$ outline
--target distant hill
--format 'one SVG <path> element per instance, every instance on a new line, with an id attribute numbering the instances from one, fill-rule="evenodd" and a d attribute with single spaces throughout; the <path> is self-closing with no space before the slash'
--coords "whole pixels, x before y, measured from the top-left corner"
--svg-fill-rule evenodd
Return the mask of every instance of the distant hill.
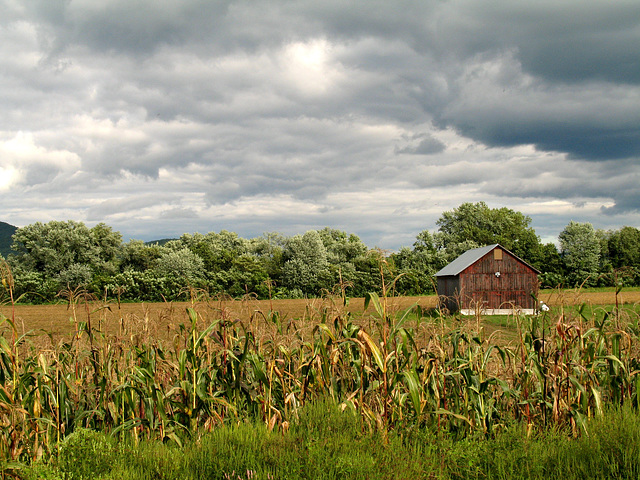
<path id="1" fill-rule="evenodd" d="M 11 249 L 12 241 L 12 236 L 18 228 L 5 222 L 0 222 L 0 254 L 6 259 L 9 254 L 14 253 Z"/>
<path id="2" fill-rule="evenodd" d="M 155 245 L 164 246 L 167 242 L 175 240 L 178 240 L 174 238 L 164 238 L 166 239 L 155 240 L 144 242 L 146 246 L 147 245 Z"/>

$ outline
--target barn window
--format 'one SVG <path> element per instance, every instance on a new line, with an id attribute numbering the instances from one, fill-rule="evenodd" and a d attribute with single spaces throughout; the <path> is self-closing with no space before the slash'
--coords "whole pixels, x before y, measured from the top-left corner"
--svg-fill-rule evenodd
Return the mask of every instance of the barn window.
<path id="1" fill-rule="evenodd" d="M 502 260 L 503 256 L 503 253 L 501 249 L 497 248 L 494 251 L 494 260 Z"/>

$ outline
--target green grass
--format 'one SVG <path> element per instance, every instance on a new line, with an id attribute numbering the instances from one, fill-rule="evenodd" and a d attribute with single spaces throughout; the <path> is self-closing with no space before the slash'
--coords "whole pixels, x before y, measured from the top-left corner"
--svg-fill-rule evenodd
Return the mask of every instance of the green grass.
<path id="1" fill-rule="evenodd" d="M 578 320 L 582 317 L 592 322 L 594 318 L 598 321 L 616 318 L 616 308 L 614 304 L 598 305 L 585 304 L 578 305 L 552 306 L 547 314 L 548 318 L 557 318 L 562 312 L 567 320 L 575 319 Z M 516 318 L 512 315 L 486 315 L 482 317 L 483 322 L 490 325 L 503 327 L 509 329 L 515 329 L 517 323 L 520 319 Z M 618 309 L 618 318 L 623 321 L 637 320 L 640 313 L 640 304 L 621 304 Z"/>
<path id="2" fill-rule="evenodd" d="M 566 291 L 578 291 L 588 293 L 601 293 L 616 292 L 617 287 L 612 286 L 610 287 L 589 287 L 573 288 L 569 288 L 563 289 Z M 636 292 L 640 291 L 640 287 L 636 286 L 629 286 L 627 287 L 622 287 L 618 292 Z M 558 293 L 558 288 L 545 288 L 540 290 L 539 289 L 539 294 L 553 294 Z"/>
<path id="3" fill-rule="evenodd" d="M 418 427 L 384 434 L 367 429 L 356 415 L 328 401 L 306 406 L 287 432 L 271 431 L 263 424 L 249 423 L 223 427 L 202 435 L 182 447 L 155 442 L 142 442 L 137 445 L 117 444 L 106 434 L 80 430 L 65 440 L 59 456 L 51 459 L 48 466 L 37 462 L 20 472 L 25 480 L 46 479 L 87 479 L 92 478 L 132 480 L 153 479 L 231 479 L 235 480 L 288 479 L 543 479 L 555 478 L 576 479 L 640 478 L 640 413 L 629 407 L 608 409 L 603 416 L 588 420 L 586 433 L 573 439 L 569 432 L 556 429 L 530 430 L 525 423 L 513 423 L 491 436 L 475 436 L 456 441 L 451 437 Z"/>

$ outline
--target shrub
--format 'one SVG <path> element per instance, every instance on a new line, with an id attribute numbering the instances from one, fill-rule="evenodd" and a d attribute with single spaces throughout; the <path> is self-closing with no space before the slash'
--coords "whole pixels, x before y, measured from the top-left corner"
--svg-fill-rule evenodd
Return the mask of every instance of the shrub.
<path id="1" fill-rule="evenodd" d="M 66 477 L 71 480 L 92 479 L 109 472 L 117 453 L 111 438 L 104 434 L 87 429 L 78 429 L 66 438 L 60 445 L 59 464 L 61 471 L 65 473 Z"/>

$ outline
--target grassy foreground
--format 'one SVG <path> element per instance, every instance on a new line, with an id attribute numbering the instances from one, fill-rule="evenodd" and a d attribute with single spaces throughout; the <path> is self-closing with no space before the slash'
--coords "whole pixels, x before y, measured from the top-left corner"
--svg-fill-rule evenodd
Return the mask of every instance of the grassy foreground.
<path id="1" fill-rule="evenodd" d="M 455 441 L 449 436 L 437 435 L 428 430 L 394 431 L 387 435 L 368 431 L 354 412 L 341 410 L 332 402 L 321 402 L 303 407 L 287 432 L 270 431 L 264 424 L 246 423 L 220 428 L 180 447 L 159 442 L 118 443 L 108 435 L 87 430 L 78 430 L 62 443 L 59 456 L 48 463 L 37 462 L 20 472 L 24 479 L 175 479 L 228 479 L 232 480 L 289 479 L 545 479 L 553 478 L 576 479 L 640 478 L 640 417 L 637 411 L 627 408 L 609 409 L 602 417 L 587 421 L 585 434 L 574 439 L 561 430 L 551 429 L 530 431 L 524 423 L 514 423 L 489 436 L 475 436 Z"/>

